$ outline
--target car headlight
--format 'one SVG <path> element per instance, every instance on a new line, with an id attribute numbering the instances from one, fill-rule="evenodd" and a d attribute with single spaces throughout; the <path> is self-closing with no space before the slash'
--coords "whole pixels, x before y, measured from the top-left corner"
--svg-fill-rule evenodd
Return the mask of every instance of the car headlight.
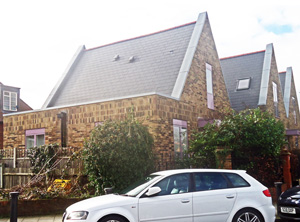
<path id="1" fill-rule="evenodd" d="M 88 212 L 86 211 L 76 211 L 72 212 L 68 214 L 66 219 L 69 220 L 85 220 L 87 218 L 88 214 Z"/>

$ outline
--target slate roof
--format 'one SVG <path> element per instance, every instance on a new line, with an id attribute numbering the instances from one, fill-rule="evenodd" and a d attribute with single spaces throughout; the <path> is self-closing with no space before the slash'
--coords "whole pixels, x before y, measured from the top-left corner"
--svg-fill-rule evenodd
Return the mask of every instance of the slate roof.
<path id="1" fill-rule="evenodd" d="M 285 82 L 286 72 L 280 72 L 279 75 L 279 77 L 281 85 L 282 93 L 284 93 Z"/>
<path id="2" fill-rule="evenodd" d="M 191 60 L 195 49 L 195 42 L 198 42 L 203 25 L 199 29 L 199 20 L 205 21 L 207 14 L 201 12 L 197 22 L 194 22 L 155 33 L 118 42 L 91 49 L 80 48 L 74 57 L 68 70 L 62 77 L 49 96 L 42 108 L 81 104 L 125 98 L 141 95 L 158 94 L 171 97 L 175 95 L 181 95 L 182 82 L 184 82 L 186 77 L 185 75 L 189 68 L 189 62 L 183 62 L 188 59 Z M 129 60 L 130 56 L 134 58 L 131 62 Z M 181 70 L 184 63 L 184 71 Z M 195 34 L 196 28 L 199 31 Z M 193 41 L 193 36 L 196 36 Z M 180 74 L 182 78 L 179 78 Z"/>
<path id="3" fill-rule="evenodd" d="M 260 91 L 262 79 L 262 72 L 264 64 L 265 51 L 266 50 L 232 57 L 230 57 L 221 59 L 221 65 L 225 82 L 230 100 L 231 106 L 234 110 L 239 111 L 249 108 L 253 109 L 258 107 L 258 103 L 260 95 Z M 250 78 L 250 85 L 249 89 L 241 90 L 237 90 L 237 84 L 239 79 L 244 79 L 246 78 Z"/>

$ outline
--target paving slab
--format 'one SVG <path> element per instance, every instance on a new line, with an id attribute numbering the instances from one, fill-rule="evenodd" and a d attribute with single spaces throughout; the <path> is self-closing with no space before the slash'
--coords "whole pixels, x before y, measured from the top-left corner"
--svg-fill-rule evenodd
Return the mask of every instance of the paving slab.
<path id="1" fill-rule="evenodd" d="M 60 214 L 56 215 L 50 215 L 42 216 L 22 217 L 18 217 L 18 222 L 61 222 L 62 220 L 62 215 Z M 10 222 L 10 218 L 0 218 L 0 222 Z"/>

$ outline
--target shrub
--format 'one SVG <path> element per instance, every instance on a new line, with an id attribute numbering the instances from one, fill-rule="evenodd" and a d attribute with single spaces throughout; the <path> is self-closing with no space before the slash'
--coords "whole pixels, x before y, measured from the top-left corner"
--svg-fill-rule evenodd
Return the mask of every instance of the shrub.
<path id="1" fill-rule="evenodd" d="M 238 113 L 233 111 L 228 113 L 221 122 L 215 122 L 212 124 L 207 124 L 202 131 L 198 132 L 193 135 L 194 140 L 191 143 L 190 155 L 194 166 L 208 168 L 223 168 L 226 156 L 232 152 L 232 160 L 233 168 L 238 169 L 244 169 L 266 185 L 273 185 L 273 181 L 278 173 L 279 168 L 279 156 L 281 148 L 285 143 L 285 130 L 282 122 L 278 120 L 270 113 L 264 112 L 258 108 L 245 110 Z"/>
<path id="2" fill-rule="evenodd" d="M 104 192 L 104 188 L 113 186 L 115 191 L 120 191 L 135 181 L 142 178 L 154 169 L 154 159 L 152 151 L 153 143 L 153 139 L 147 128 L 133 118 L 128 118 L 123 121 L 117 121 L 109 120 L 98 126 L 92 131 L 89 139 L 85 143 L 85 147 L 83 151 L 83 158 L 85 170 L 91 184 L 94 188 L 95 186 L 96 194 L 100 194 Z"/>
<path id="3" fill-rule="evenodd" d="M 30 160 L 31 165 L 33 168 L 33 173 L 38 174 L 42 170 L 46 172 L 50 170 L 57 159 L 57 152 L 59 148 L 58 144 L 51 144 L 49 145 L 43 145 L 39 147 L 33 147 L 28 149 L 28 154 L 27 154 Z"/>

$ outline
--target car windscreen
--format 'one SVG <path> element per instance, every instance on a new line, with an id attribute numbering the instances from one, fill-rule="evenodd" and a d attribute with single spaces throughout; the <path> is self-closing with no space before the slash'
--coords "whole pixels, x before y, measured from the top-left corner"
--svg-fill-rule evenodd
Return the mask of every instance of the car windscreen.
<path id="1" fill-rule="evenodd" d="M 139 181 L 138 181 L 131 185 L 127 188 L 123 190 L 120 194 L 123 195 L 135 197 L 136 196 L 141 192 L 148 186 L 162 177 L 159 175 L 150 175 L 143 179 Z"/>

